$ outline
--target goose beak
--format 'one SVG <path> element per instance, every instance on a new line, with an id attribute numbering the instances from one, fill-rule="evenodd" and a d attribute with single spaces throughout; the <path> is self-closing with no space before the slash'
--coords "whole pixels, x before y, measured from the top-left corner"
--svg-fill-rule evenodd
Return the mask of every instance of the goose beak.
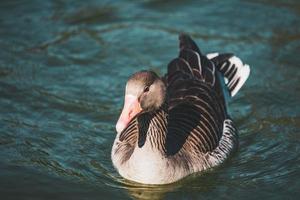
<path id="1" fill-rule="evenodd" d="M 122 132 L 127 126 L 129 122 L 130 122 L 132 118 L 142 111 L 140 104 L 137 97 L 132 95 L 126 95 L 125 98 L 124 106 L 121 114 L 116 125 L 116 129 L 118 133 Z"/>

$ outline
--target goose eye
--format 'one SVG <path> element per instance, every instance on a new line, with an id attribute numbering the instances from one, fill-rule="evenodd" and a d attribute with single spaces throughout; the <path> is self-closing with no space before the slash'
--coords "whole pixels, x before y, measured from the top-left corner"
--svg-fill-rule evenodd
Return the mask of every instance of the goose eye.
<path id="1" fill-rule="evenodd" d="M 149 90 L 149 86 L 147 86 L 144 88 L 144 92 L 148 92 Z"/>

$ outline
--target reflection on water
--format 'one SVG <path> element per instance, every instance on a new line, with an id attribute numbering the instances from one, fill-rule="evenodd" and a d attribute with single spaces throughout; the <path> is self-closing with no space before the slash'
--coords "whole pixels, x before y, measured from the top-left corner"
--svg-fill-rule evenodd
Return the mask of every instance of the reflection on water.
<path id="1" fill-rule="evenodd" d="M 299 82 L 300 72 L 297 68 L 300 61 L 300 23 L 298 1 L 233 0 L 227 1 L 167 1 L 153 0 L 135 1 L 129 0 L 117 1 L 90 0 L 86 1 L 1 1 L 0 6 L 0 195 L 6 199 L 183 199 L 294 199 L 299 195 L 300 181 L 299 167 L 300 160 L 299 149 L 300 131 Z M 151 69 L 162 75 L 166 70 L 167 63 L 178 54 L 178 44 L 177 37 L 179 32 L 187 32 L 194 37 L 204 52 L 222 51 L 235 53 L 252 66 L 251 75 L 245 86 L 230 104 L 230 112 L 238 127 L 240 134 L 240 146 L 238 152 L 222 166 L 208 172 L 191 176 L 174 184 L 155 186 L 143 185 L 127 181 L 120 177 L 112 166 L 110 155 L 111 147 L 116 133 L 114 126 L 123 102 L 124 84 L 129 75 L 141 69 Z"/>

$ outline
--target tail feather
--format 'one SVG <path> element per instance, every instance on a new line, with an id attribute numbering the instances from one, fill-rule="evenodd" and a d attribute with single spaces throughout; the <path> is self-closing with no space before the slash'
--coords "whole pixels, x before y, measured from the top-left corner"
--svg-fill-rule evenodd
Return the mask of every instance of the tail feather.
<path id="1" fill-rule="evenodd" d="M 225 53 L 221 54 L 217 53 L 211 53 L 206 55 L 208 59 L 209 59 L 217 66 L 223 63 L 235 55 L 231 53 Z"/>
<path id="2" fill-rule="evenodd" d="M 250 68 L 249 65 L 245 64 L 242 63 L 241 59 L 237 57 L 232 54 L 226 54 L 210 53 L 212 54 L 207 54 L 208 59 L 210 59 L 215 65 L 218 70 L 219 71 L 223 74 L 225 81 L 226 84 L 232 97 L 236 95 L 236 94 L 240 89 L 243 85 L 249 76 L 250 72 Z"/>

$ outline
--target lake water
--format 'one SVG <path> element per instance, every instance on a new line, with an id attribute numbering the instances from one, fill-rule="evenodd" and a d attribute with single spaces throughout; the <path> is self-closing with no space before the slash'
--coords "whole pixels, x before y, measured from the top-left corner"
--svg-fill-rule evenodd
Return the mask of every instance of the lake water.
<path id="1" fill-rule="evenodd" d="M 173 199 L 296 199 L 300 194 L 300 65 L 300 1 L 263 0 L 225 1 L 210 0 L 195 1 L 164 0 L 85 1 L 39 0 L 20 1 L 1 1 L 0 8 L 0 199 L 9 199 Z M 178 44 L 177 37 L 180 32 L 190 33 L 204 52 L 233 52 L 251 66 L 251 74 L 246 84 L 230 104 L 231 115 L 237 124 L 240 135 L 240 144 L 238 152 L 223 165 L 202 175 L 193 176 L 172 185 L 152 187 L 131 183 L 121 178 L 113 167 L 110 158 L 111 147 L 116 134 L 114 127 L 123 103 L 124 86 L 127 79 L 133 72 L 143 69 L 151 69 L 162 75 L 166 70 L 166 64 L 178 54 Z"/>

